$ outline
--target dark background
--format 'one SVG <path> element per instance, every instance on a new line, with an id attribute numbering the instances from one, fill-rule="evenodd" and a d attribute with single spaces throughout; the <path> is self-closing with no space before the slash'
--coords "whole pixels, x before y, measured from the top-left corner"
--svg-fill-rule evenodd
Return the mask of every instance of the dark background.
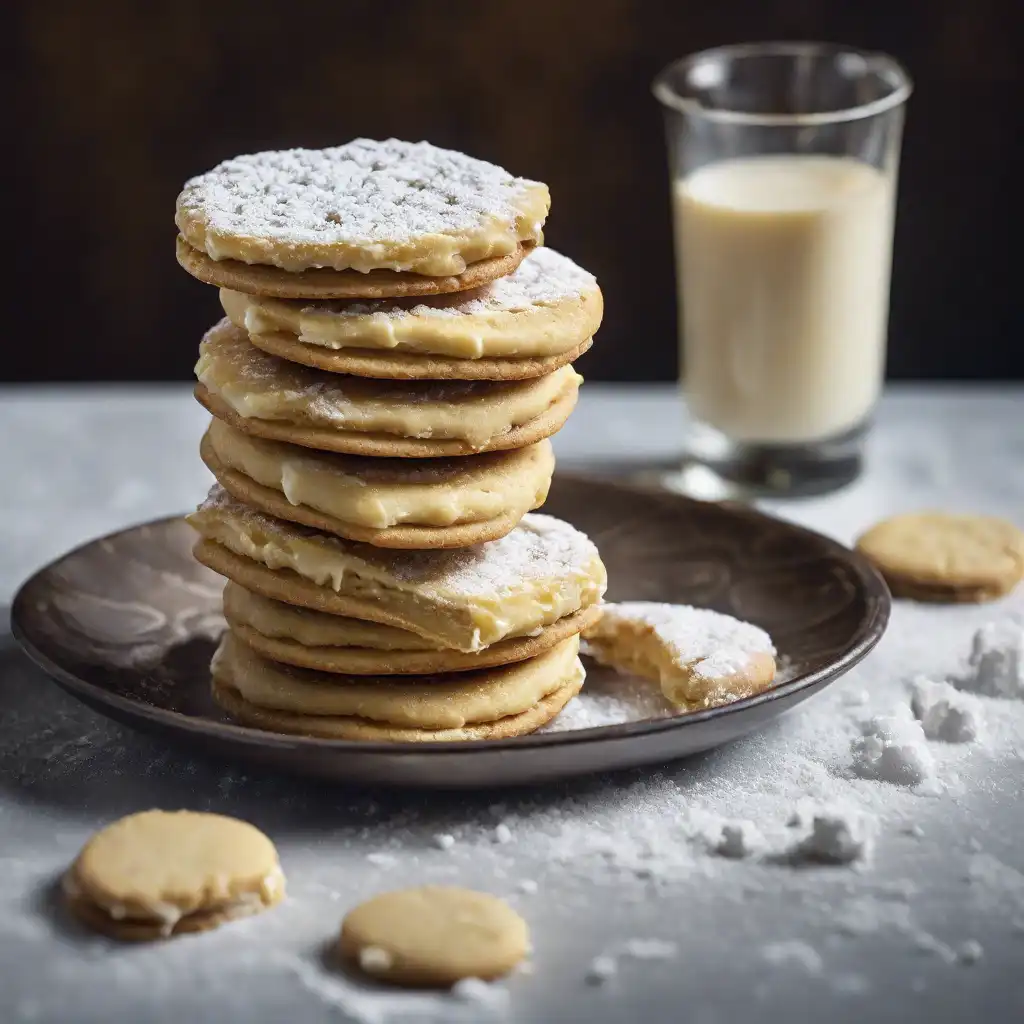
<path id="1" fill-rule="evenodd" d="M 173 260 L 173 203 L 183 180 L 234 154 L 268 148 L 337 144 L 355 136 L 421 138 L 497 162 L 516 174 L 548 181 L 554 199 L 546 240 L 597 274 L 606 294 L 606 324 L 581 369 L 593 380 L 669 379 L 675 375 L 675 311 L 668 195 L 660 111 L 648 91 L 652 75 L 676 56 L 712 45 L 769 38 L 823 39 L 890 51 L 905 63 L 916 82 L 906 129 L 895 255 L 889 373 L 898 378 L 1024 378 L 1024 288 L 1016 268 L 1024 204 L 1024 72 L 1022 0 L 831 0 L 713 0 L 707 3 L 601 0 L 273 2 L 38 2 L 9 6 L 6 151 L 17 179 L 5 205 L 10 295 L 3 377 L 9 380 L 186 379 L 202 332 L 219 314 L 215 291 L 189 278 Z"/>

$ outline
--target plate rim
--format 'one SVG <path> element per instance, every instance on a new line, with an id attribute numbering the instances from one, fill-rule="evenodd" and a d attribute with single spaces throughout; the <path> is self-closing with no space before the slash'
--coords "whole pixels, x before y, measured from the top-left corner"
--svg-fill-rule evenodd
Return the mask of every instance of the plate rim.
<path id="1" fill-rule="evenodd" d="M 684 505 L 717 506 L 739 517 L 761 521 L 768 518 L 822 545 L 856 571 L 868 610 L 844 653 L 832 663 L 751 696 L 719 706 L 689 713 L 547 733 L 534 733 L 516 737 L 448 742 L 435 740 L 412 743 L 342 740 L 276 733 L 173 711 L 116 694 L 79 677 L 52 660 L 31 641 L 22 625 L 23 606 L 39 581 L 63 562 L 86 549 L 144 528 L 156 528 L 183 521 L 184 512 L 135 523 L 80 543 L 37 569 L 18 586 L 10 605 L 10 633 L 30 660 L 68 693 L 95 708 L 97 702 L 137 718 L 195 737 L 199 736 L 284 749 L 390 755 L 473 754 L 631 740 L 696 725 L 743 712 L 830 682 L 862 661 L 880 641 L 888 626 L 892 604 L 890 591 L 880 572 L 859 552 L 815 530 L 735 501 L 702 501 L 655 486 L 610 479 L 596 474 L 566 472 L 556 474 L 561 480 L 586 485 L 598 484 L 615 490 Z"/>

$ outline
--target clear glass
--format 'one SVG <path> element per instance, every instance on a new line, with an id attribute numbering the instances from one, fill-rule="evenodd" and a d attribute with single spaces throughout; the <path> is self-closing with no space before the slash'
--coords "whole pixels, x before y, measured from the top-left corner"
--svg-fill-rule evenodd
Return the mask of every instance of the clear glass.
<path id="1" fill-rule="evenodd" d="M 665 110 L 676 242 L 681 380 L 688 412 L 687 463 L 676 484 L 710 497 L 741 493 L 800 494 L 829 492 L 851 481 L 860 471 L 864 441 L 884 375 L 894 211 L 904 108 L 912 86 L 904 69 L 890 56 L 816 43 L 763 43 L 719 48 L 683 58 L 661 71 L 652 88 Z"/>

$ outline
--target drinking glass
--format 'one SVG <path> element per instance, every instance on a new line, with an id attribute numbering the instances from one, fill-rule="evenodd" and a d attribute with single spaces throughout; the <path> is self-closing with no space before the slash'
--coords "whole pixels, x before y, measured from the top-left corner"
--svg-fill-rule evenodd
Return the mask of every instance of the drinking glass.
<path id="1" fill-rule="evenodd" d="M 709 478 L 726 493 L 799 494 L 826 492 L 846 484 L 860 473 L 864 442 L 884 377 L 894 213 L 904 109 L 912 87 L 907 73 L 892 57 L 836 45 L 812 43 L 759 43 L 718 48 L 682 58 L 661 71 L 652 87 L 665 112 L 675 228 L 682 389 L 688 410 L 687 462 L 678 483 L 685 489 L 707 490 Z"/>

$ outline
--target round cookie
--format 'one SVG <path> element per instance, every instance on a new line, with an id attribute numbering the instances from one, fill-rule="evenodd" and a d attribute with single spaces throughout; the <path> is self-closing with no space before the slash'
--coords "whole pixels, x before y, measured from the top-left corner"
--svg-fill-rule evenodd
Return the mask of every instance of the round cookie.
<path id="1" fill-rule="evenodd" d="M 456 361 L 546 359 L 572 351 L 598 331 L 603 313 L 603 298 L 595 278 L 560 253 L 544 246 L 531 252 L 512 274 L 471 292 L 418 300 L 314 303 L 286 301 L 228 290 L 220 291 L 221 306 L 233 323 L 253 334 L 283 334 L 313 347 L 341 353 L 347 349 L 447 358 Z"/>
<path id="2" fill-rule="evenodd" d="M 585 630 L 585 652 L 602 664 L 658 682 L 667 700 L 685 712 L 714 707 L 757 694 L 772 685 L 776 674 L 775 648 L 768 634 L 756 626 L 712 610 L 683 605 L 649 602 L 606 603 L 597 622 Z"/>
<path id="3" fill-rule="evenodd" d="M 579 639 L 573 636 L 534 658 L 510 665 L 448 675 L 348 677 L 285 666 L 262 657 L 228 631 L 223 637 L 210 666 L 214 680 L 231 687 L 249 704 L 268 710 L 316 717 L 357 718 L 385 725 L 414 729 L 441 730 L 492 722 L 527 711 L 551 693 L 575 679 L 582 671 L 578 659 Z"/>
<path id="4" fill-rule="evenodd" d="M 224 593 L 224 613 L 234 633 L 250 647 L 270 660 L 316 671 L 349 675 L 410 675 L 463 672 L 510 664 L 535 657 L 591 625 L 600 616 L 600 606 L 595 605 L 564 617 L 533 635 L 506 639 L 474 653 L 440 649 L 380 649 L 364 644 L 369 639 L 372 643 L 374 629 L 385 632 L 387 642 L 400 630 L 286 605 L 249 592 L 230 582 Z M 289 633 L 320 634 L 315 639 L 343 641 L 332 643 L 303 643 Z M 350 643 L 353 634 L 365 642 L 361 647 Z M 411 642 L 427 643 L 414 635 L 406 633 Z"/>
<path id="5" fill-rule="evenodd" d="M 185 811 L 169 812 L 154 810 L 128 816 L 100 831 L 87 842 L 64 878 L 64 891 L 71 909 L 80 919 L 115 937 L 143 939 L 214 927 L 226 920 L 259 912 L 279 901 L 284 894 L 284 880 L 272 842 L 249 823 L 218 815 Z"/>
<path id="6" fill-rule="evenodd" d="M 351 348 L 334 350 L 301 342 L 293 335 L 278 332 L 269 334 L 249 334 L 250 342 L 263 351 L 286 360 L 334 373 L 381 379 L 408 380 L 523 380 L 545 375 L 574 362 L 591 348 L 594 339 L 588 338 L 576 347 L 561 354 L 543 357 L 462 359 L 449 357 L 424 355 L 406 352 Z"/>
<path id="7" fill-rule="evenodd" d="M 378 547 L 415 550 L 462 547 L 498 538 L 510 532 L 527 512 L 544 504 L 555 462 L 547 440 L 523 449 L 443 460 L 378 460 L 318 452 L 253 438 L 215 418 L 200 443 L 201 458 L 225 490 L 241 501 L 273 516 Z"/>
<path id="8" fill-rule="evenodd" d="M 526 923 L 507 903 L 491 895 L 456 887 L 426 886 L 381 894 L 352 909 L 344 918 L 339 939 L 339 952 L 343 958 L 355 964 L 375 979 L 410 986 L 449 986 L 464 978 L 494 979 L 510 972 L 529 953 L 529 935 Z"/>
<path id="9" fill-rule="evenodd" d="M 409 458 L 460 455 L 522 447 L 545 438 L 559 429 L 574 407 L 581 378 L 568 365 L 542 377 L 519 381 L 386 381 L 332 374 L 293 364 L 266 354 L 249 343 L 248 334 L 225 319 L 208 331 L 201 344 L 196 374 L 199 380 L 195 395 L 213 414 L 243 432 L 323 450 L 362 455 Z"/>
<path id="10" fill-rule="evenodd" d="M 378 622 L 417 634 L 445 647 L 473 653 L 508 637 L 523 636 L 598 602 L 606 587 L 606 572 L 595 546 L 585 535 L 560 520 L 531 512 L 507 537 L 468 548 L 425 551 L 389 551 L 329 536 L 259 513 L 215 486 L 199 509 L 186 519 L 201 536 L 193 552 L 199 561 L 249 590 L 278 601 L 331 614 Z"/>
<path id="11" fill-rule="evenodd" d="M 229 259 L 215 260 L 190 245 L 179 235 L 176 244 L 176 255 L 179 265 L 198 280 L 217 287 L 282 299 L 333 300 L 401 298 L 450 294 L 481 287 L 514 271 L 533 247 L 533 243 L 522 243 L 511 254 L 478 261 L 458 275 L 435 276 L 380 270 L 363 273 L 354 270 L 312 269 L 292 273 L 272 266 L 245 263 Z"/>
<path id="12" fill-rule="evenodd" d="M 522 242 L 537 242 L 551 202 L 546 184 L 515 177 L 495 165 L 425 143 L 356 139 L 344 145 L 320 150 L 294 149 L 237 156 L 188 181 L 177 199 L 175 221 L 186 243 L 216 260 L 233 259 L 244 263 L 270 265 L 292 273 L 317 268 L 366 272 L 381 269 L 437 276 L 459 274 L 479 260 L 508 255 Z"/>
<path id="13" fill-rule="evenodd" d="M 269 732 L 334 740 L 385 743 L 462 742 L 505 739 L 532 733 L 549 723 L 580 690 L 585 679 L 581 667 L 579 674 L 526 711 L 488 723 L 479 723 L 456 728 L 430 730 L 387 725 L 353 717 L 312 716 L 262 708 L 247 702 L 230 683 L 216 679 L 212 680 L 211 691 L 214 701 L 229 715 L 243 725 Z"/>
<path id="14" fill-rule="evenodd" d="M 857 539 L 856 547 L 873 562 L 885 577 L 895 595 L 940 602 L 978 602 L 996 599 L 1011 591 L 1024 577 L 1024 533 L 1011 523 L 997 518 L 936 512 L 923 512 L 892 517 L 879 523 Z"/>

